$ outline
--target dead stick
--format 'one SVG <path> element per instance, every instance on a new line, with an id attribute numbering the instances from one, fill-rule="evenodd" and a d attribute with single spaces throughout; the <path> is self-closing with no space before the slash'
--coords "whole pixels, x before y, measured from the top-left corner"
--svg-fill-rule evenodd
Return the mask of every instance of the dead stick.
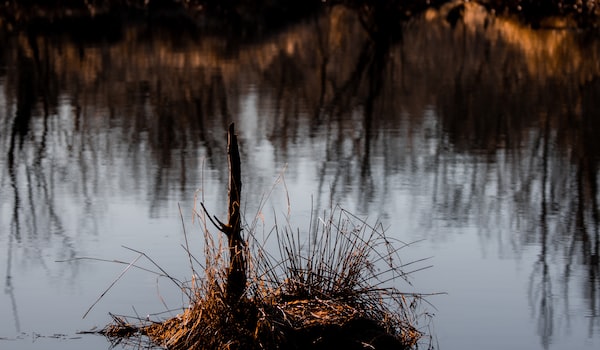
<path id="1" fill-rule="evenodd" d="M 228 300 L 233 303 L 237 302 L 245 292 L 247 278 L 246 271 L 245 243 L 242 238 L 241 233 L 241 216 L 240 212 L 241 194 L 242 185 L 241 180 L 241 164 L 239 150 L 234 128 L 234 123 L 231 123 L 228 132 L 228 152 L 229 174 L 228 197 L 229 197 L 228 210 L 228 223 L 224 231 L 227 235 L 230 255 L 230 264 L 227 275 L 226 290 Z"/>

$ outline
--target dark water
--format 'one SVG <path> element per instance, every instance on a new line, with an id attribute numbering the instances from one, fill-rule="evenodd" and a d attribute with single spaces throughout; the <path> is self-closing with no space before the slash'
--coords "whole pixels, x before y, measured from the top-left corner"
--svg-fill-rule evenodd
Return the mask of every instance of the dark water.
<path id="1" fill-rule="evenodd" d="M 82 320 L 82 316 L 126 266 L 90 260 L 58 261 L 87 257 L 132 262 L 138 255 L 122 246 L 144 251 L 174 276 L 184 280 L 190 277 L 179 207 L 192 245 L 200 252 L 200 228 L 192 220 L 193 207 L 201 200 L 218 216 L 226 214 L 226 125 L 235 120 L 241 141 L 246 219 L 259 216 L 268 230 L 275 218 L 287 216 L 289 195 L 292 226 L 307 230 L 311 213 L 321 213 L 335 203 L 368 220 L 381 220 L 390 235 L 415 245 L 402 250 L 406 261 L 432 257 L 414 268 L 434 266 L 412 275 L 413 286 L 398 285 L 402 290 L 448 294 L 430 297 L 425 310 L 435 315 L 430 328 L 440 349 L 596 349 L 600 344 L 600 303 L 598 175 L 600 156 L 600 41 L 592 34 L 555 30 L 533 31 L 510 22 L 487 20 L 474 9 L 454 28 L 430 12 L 423 18 L 393 29 L 395 35 L 383 35 L 368 24 L 362 26 L 355 13 L 339 8 L 270 36 L 247 42 L 201 32 L 166 31 L 143 24 L 116 28 L 114 33 L 90 39 L 63 32 L 3 33 L 0 37 L 0 243 L 3 292 L 0 296 L 0 349 L 106 349 L 110 344 L 103 338 L 75 333 L 110 323 L 108 312 L 142 316 L 185 307 L 185 298 L 168 280 L 140 271 L 130 270 Z M 259 203 L 276 186 L 259 213 Z M 276 182 L 282 172 L 286 182 Z"/>

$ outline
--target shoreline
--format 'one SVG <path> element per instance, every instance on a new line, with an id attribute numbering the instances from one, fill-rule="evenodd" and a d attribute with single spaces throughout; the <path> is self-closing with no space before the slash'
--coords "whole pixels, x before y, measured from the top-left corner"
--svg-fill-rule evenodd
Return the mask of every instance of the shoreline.
<path id="1" fill-rule="evenodd" d="M 10 0 L 0 7 L 0 30 L 7 32 L 56 29 L 60 31 L 85 31 L 90 27 L 116 26 L 139 22 L 147 22 L 153 25 L 173 28 L 184 27 L 192 29 L 214 31 L 223 35 L 250 38 L 276 32 L 289 25 L 308 19 L 322 11 L 341 5 L 360 12 L 371 23 L 380 24 L 381 30 L 393 30 L 400 24 L 432 11 L 444 11 L 447 21 L 453 26 L 464 17 L 466 8 L 473 5 L 485 10 L 489 15 L 499 18 L 510 18 L 534 29 L 568 29 L 586 30 L 597 28 L 600 23 L 600 6 L 592 3 L 585 7 L 580 0 L 550 1 L 540 5 L 528 4 L 522 0 L 426 0 L 409 2 L 368 0 L 308 1 L 256 1 L 250 4 L 235 0 L 224 2 L 209 0 L 164 0 L 146 1 L 140 0 L 118 1 L 107 0 L 97 1 L 95 5 L 87 5 L 83 0 L 72 0 L 64 2 L 47 1 L 40 4 L 34 1 L 17 2 Z"/>

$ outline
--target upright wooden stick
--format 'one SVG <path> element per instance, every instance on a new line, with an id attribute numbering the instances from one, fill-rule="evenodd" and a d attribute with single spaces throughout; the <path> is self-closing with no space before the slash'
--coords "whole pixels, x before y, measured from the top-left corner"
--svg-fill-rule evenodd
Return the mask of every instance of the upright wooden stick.
<path id="1" fill-rule="evenodd" d="M 228 208 L 228 223 L 222 231 L 227 235 L 230 257 L 230 264 L 227 273 L 226 288 L 227 298 L 230 302 L 236 302 L 241 298 L 245 291 L 247 278 L 246 271 L 245 243 L 241 235 L 241 224 L 240 205 L 242 184 L 241 181 L 241 164 L 237 139 L 234 128 L 234 123 L 231 123 L 228 131 L 228 150 L 229 178 L 228 195 L 229 199 Z"/>

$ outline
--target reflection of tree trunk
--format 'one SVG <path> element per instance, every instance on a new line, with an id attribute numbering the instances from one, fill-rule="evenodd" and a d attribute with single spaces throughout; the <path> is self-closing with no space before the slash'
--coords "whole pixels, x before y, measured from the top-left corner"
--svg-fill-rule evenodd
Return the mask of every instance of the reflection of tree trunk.
<path id="1" fill-rule="evenodd" d="M 597 304 L 598 300 L 598 289 L 600 289 L 600 264 L 598 259 L 600 246 L 599 240 L 600 240 L 598 225 L 593 229 L 595 229 L 594 240 L 594 245 L 592 248 L 592 252 L 590 265 L 589 270 L 589 277 L 588 279 L 590 295 L 589 297 L 590 301 L 589 309 L 591 310 L 590 325 L 590 334 L 592 334 L 592 330 L 595 322 L 599 322 L 600 314 L 599 305 Z"/>
<path id="2" fill-rule="evenodd" d="M 34 66 L 32 61 L 19 51 L 19 63 L 17 71 L 18 75 L 17 98 L 17 108 L 13 122 L 10 137 L 10 142 L 7 157 L 7 165 L 8 175 L 14 198 L 11 231 L 8 238 L 7 267 L 6 271 L 5 292 L 10 296 L 17 333 L 20 332 L 20 325 L 12 280 L 12 258 L 13 254 L 12 250 L 14 241 L 20 241 L 21 237 L 21 220 L 20 216 L 21 204 L 21 200 L 19 190 L 17 171 L 18 166 L 16 154 L 22 148 L 25 137 L 29 134 L 29 130 L 31 119 L 33 106 L 35 102 L 34 73 Z"/>
<path id="3" fill-rule="evenodd" d="M 6 277 L 4 291 L 7 295 L 8 294 L 11 301 L 11 305 L 14 319 L 15 327 L 17 333 L 21 333 L 19 316 L 18 311 L 17 304 L 14 291 L 14 287 L 12 282 L 13 278 L 12 273 L 12 264 L 13 248 L 14 236 L 10 233 L 8 240 Z"/>
<path id="4" fill-rule="evenodd" d="M 577 104 L 582 109 L 577 111 L 577 119 L 580 123 L 575 130 L 574 147 L 577 165 L 576 184 L 577 188 L 576 204 L 575 226 L 571 246 L 568 252 L 569 265 L 573 261 L 578 262 L 578 256 L 587 272 L 587 277 L 584 281 L 582 288 L 590 315 L 589 320 L 590 333 L 598 323 L 600 312 L 598 303 L 599 299 L 600 277 L 599 271 L 600 267 L 599 257 L 600 233 L 600 210 L 598 200 L 598 151 L 600 147 L 597 132 L 600 126 L 598 117 L 598 108 L 596 92 L 599 86 L 597 78 L 580 88 L 581 94 L 581 100 Z M 582 249 L 578 253 L 577 248 Z"/>
<path id="5" fill-rule="evenodd" d="M 599 221 L 598 204 L 597 197 L 598 193 L 597 184 L 596 165 L 592 158 L 588 154 L 594 145 L 589 144 L 595 135 L 588 135 L 584 136 L 585 154 L 580 156 L 577 175 L 578 199 L 576 222 L 576 239 L 581 242 L 583 262 L 587 269 L 588 277 L 587 284 L 587 298 L 590 303 L 589 308 L 594 315 L 597 311 L 597 287 L 599 263 L 598 261 Z M 586 211 L 591 214 L 592 225 L 589 225 L 586 221 Z M 588 224 L 593 232 L 593 237 L 588 229 Z M 590 209 L 586 210 L 586 203 L 589 203 Z M 588 132 L 586 127 L 584 132 Z"/>
<path id="6" fill-rule="evenodd" d="M 587 286 L 587 299 L 589 302 L 589 309 L 595 317 L 597 310 L 596 300 L 598 275 L 598 215 L 597 198 L 596 171 L 592 161 L 588 157 L 582 158 L 579 165 L 578 178 L 578 188 L 579 200 L 577 220 L 577 225 L 578 239 L 581 241 L 583 262 L 587 269 L 588 277 L 586 284 Z M 591 209 L 591 214 L 593 223 L 592 228 L 595 237 L 591 236 L 585 221 L 585 205 L 584 201 L 590 201 Z"/>
<path id="7" fill-rule="evenodd" d="M 21 150 L 25 138 L 29 132 L 33 106 L 35 102 L 34 75 L 34 66 L 32 61 L 19 52 L 19 56 L 17 96 L 17 108 L 12 127 L 8 155 L 8 170 L 10 182 L 14 192 L 13 223 L 14 221 L 16 239 L 20 240 L 20 225 L 19 210 L 21 207 L 21 202 L 17 182 L 17 169 L 18 164 L 15 165 L 17 148 Z"/>
<path id="8" fill-rule="evenodd" d="M 331 28 L 327 25 L 326 29 L 319 25 L 319 17 L 314 17 L 315 25 L 315 34 L 318 44 L 319 54 L 316 58 L 320 58 L 318 73 L 319 79 L 319 93 L 317 103 L 314 109 L 313 121 L 315 126 L 321 123 L 323 105 L 325 105 L 325 100 L 327 89 L 327 77 L 328 79 L 327 70 L 330 59 L 329 46 L 329 36 L 331 32 Z"/>
<path id="9" fill-rule="evenodd" d="M 377 116 L 374 115 L 375 102 L 380 95 L 384 81 L 384 74 L 386 65 L 388 62 L 388 54 L 390 46 L 390 40 L 385 33 L 381 33 L 373 37 L 374 43 L 372 60 L 369 65 L 368 74 L 369 80 L 368 93 L 365 101 L 364 114 L 363 118 L 364 122 L 364 141 L 363 158 L 361 164 L 361 178 L 362 186 L 366 187 L 370 179 L 370 151 L 373 119 Z"/>
<path id="10" fill-rule="evenodd" d="M 536 264 L 539 269 L 534 268 L 534 272 L 539 271 L 541 275 L 540 285 L 538 286 L 540 294 L 539 299 L 538 322 L 538 331 L 541 338 L 542 344 L 545 349 L 548 349 L 553 331 L 553 313 L 552 286 L 547 259 L 548 235 L 548 219 L 547 215 L 548 205 L 547 192 L 549 189 L 548 176 L 549 168 L 548 159 L 549 161 L 550 125 L 549 117 L 546 115 L 542 140 L 543 144 L 542 165 L 542 174 L 540 190 L 541 192 L 540 214 L 539 218 L 541 241 L 540 240 L 541 250 L 538 260 Z M 536 293 L 533 288 L 529 293 Z"/>
<path id="11" fill-rule="evenodd" d="M 391 33 L 401 33 L 399 27 L 389 30 L 390 18 L 373 19 L 378 16 L 385 16 L 385 12 L 378 10 L 374 12 L 361 13 L 362 27 L 368 38 L 363 42 L 351 72 L 345 80 L 339 85 L 332 83 L 332 96 L 330 102 L 325 102 L 324 97 L 326 92 L 328 56 L 326 52 L 327 48 L 321 48 L 323 58 L 320 67 L 320 84 L 321 92 L 311 125 L 311 133 L 321 126 L 321 117 L 326 114 L 332 117 L 352 113 L 356 105 L 354 100 L 358 99 L 363 111 L 362 116 L 362 129 L 359 139 L 354 140 L 355 151 L 349 158 L 355 158 L 360 167 L 360 193 L 367 198 L 361 198 L 361 203 L 369 203 L 373 193 L 370 162 L 374 120 L 379 117 L 376 111 L 385 82 L 389 78 L 386 74 L 386 69 L 390 63 L 389 52 L 393 40 L 401 37 L 394 38 Z M 334 161 L 338 164 L 335 174 L 329 182 L 331 197 L 329 203 L 333 203 L 335 190 L 341 178 L 348 173 L 343 169 L 350 163 L 352 159 L 343 159 L 340 155 L 344 154 L 344 129 L 340 127 L 335 129 L 339 135 L 331 135 L 336 120 L 331 119 L 326 131 L 327 139 L 326 156 L 319 171 L 318 196 L 316 203 L 321 203 L 321 196 L 327 173 L 328 164 Z M 318 39 L 319 43 L 325 40 L 319 31 Z M 317 222 L 311 223 L 315 231 Z M 319 212 L 319 208 L 315 208 L 315 212 Z"/>

